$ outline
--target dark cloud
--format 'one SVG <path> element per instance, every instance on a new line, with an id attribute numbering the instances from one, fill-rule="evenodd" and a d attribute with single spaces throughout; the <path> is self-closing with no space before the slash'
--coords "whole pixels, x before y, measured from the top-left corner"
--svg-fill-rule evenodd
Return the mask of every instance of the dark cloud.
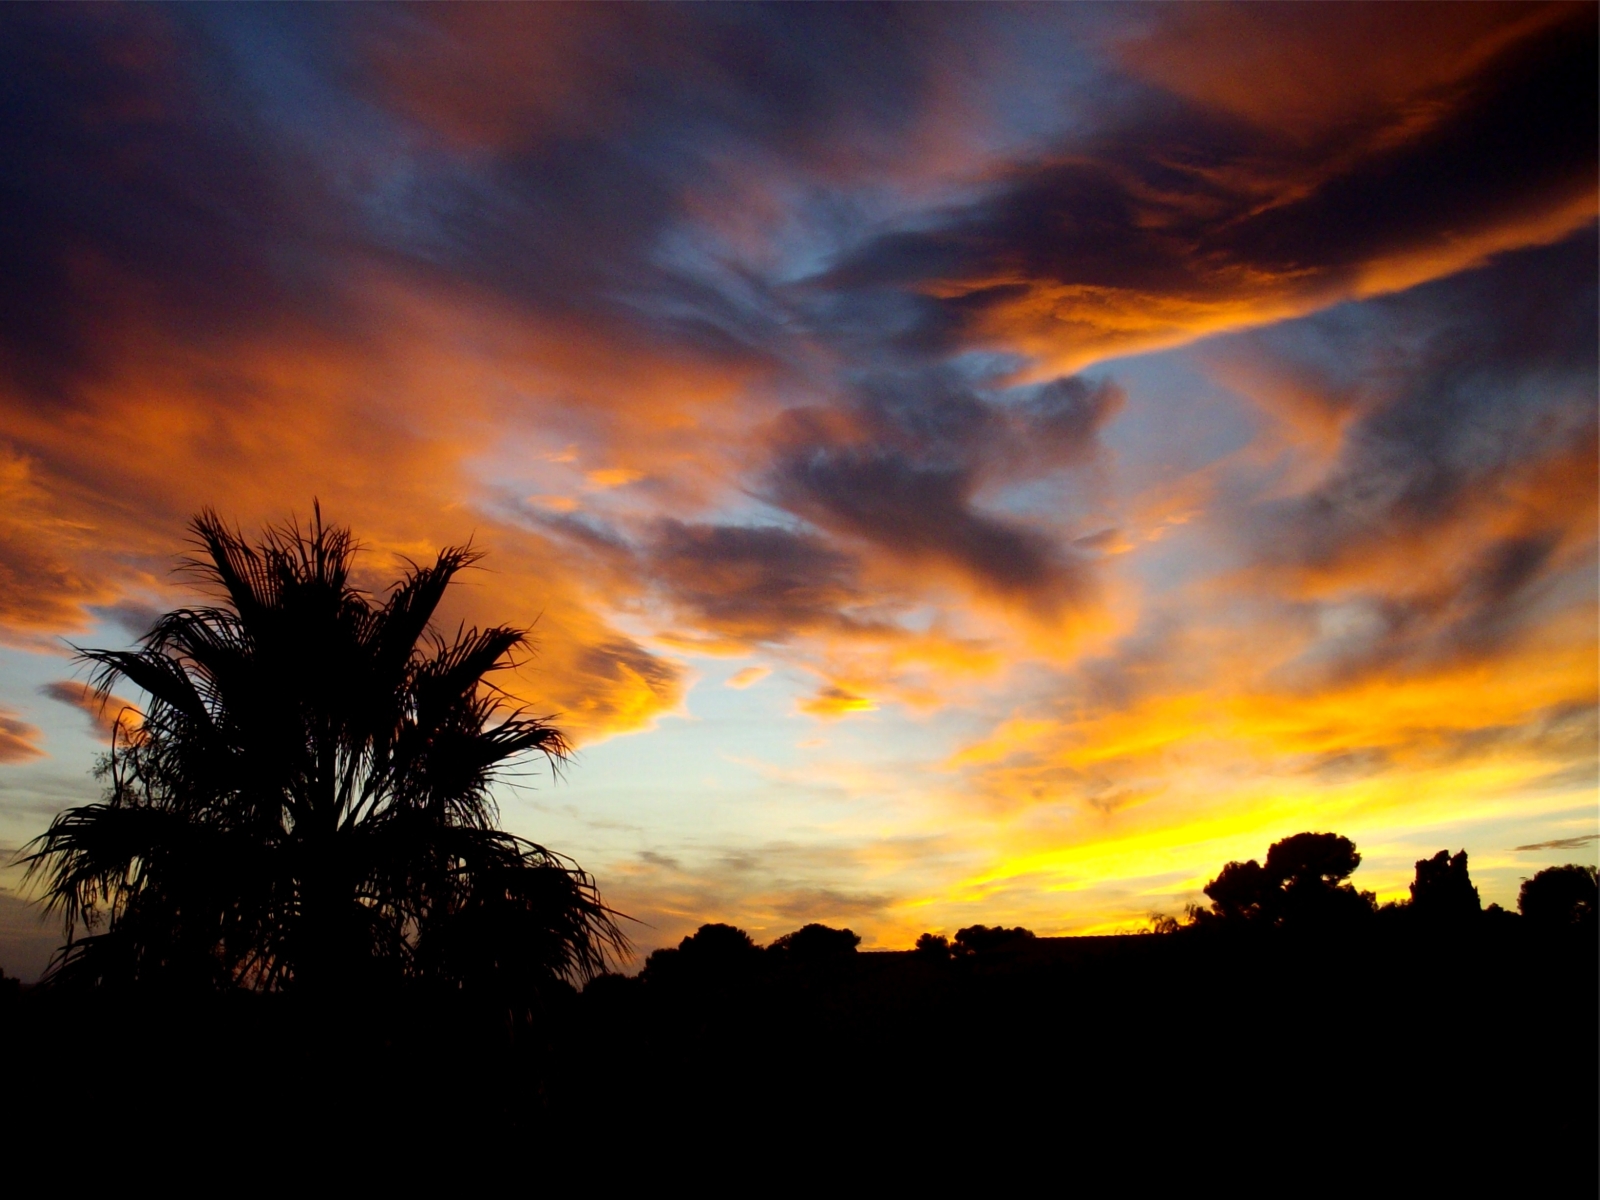
<path id="1" fill-rule="evenodd" d="M 922 368 L 895 373 L 877 372 L 859 383 L 850 401 L 848 426 L 859 440 L 929 464 L 958 466 L 982 485 L 1013 483 L 1090 460 L 1097 450 L 1099 430 L 1121 409 L 1126 397 L 1110 380 L 1091 381 L 1080 377 L 1060 377 L 1041 385 L 980 392 L 967 378 L 947 368 Z M 827 436 L 826 426 L 811 422 L 803 412 L 794 415 L 785 436 L 804 441 Z"/>
<path id="2" fill-rule="evenodd" d="M 147 7 L 136 9 L 8 10 L 0 20 L 0 266 L 9 284 L 0 300 L 0 364 L 33 393 L 61 397 L 120 348 L 111 334 L 157 332 L 182 342 L 255 334 L 286 323 L 325 337 L 370 334 L 350 285 L 377 264 L 448 289 L 487 291 L 516 306 L 715 356 L 764 357 L 775 328 L 749 278 L 728 287 L 662 252 L 664 239 L 717 193 L 744 186 L 730 165 L 753 156 L 827 172 L 896 145 L 896 134 L 921 116 L 937 55 L 927 20 L 890 10 L 616 8 L 558 11 L 488 5 L 337 11 Z"/>
<path id="3" fill-rule="evenodd" d="M 1357 610 L 1355 631 L 1320 638 L 1307 655 L 1288 665 L 1279 677 L 1282 683 L 1299 688 L 1351 682 L 1365 675 L 1440 664 L 1455 659 L 1489 659 L 1536 626 L 1541 617 L 1540 594 L 1561 580 L 1551 569 L 1552 554 L 1560 540 L 1559 532 L 1545 531 L 1533 537 L 1515 537 L 1492 542 L 1440 582 L 1420 589 L 1410 580 L 1354 581 L 1350 587 Z M 1403 594 L 1384 594 L 1386 588 Z"/>
<path id="4" fill-rule="evenodd" d="M 860 448 L 816 446 L 788 457 L 774 475 L 775 496 L 781 503 L 825 528 L 865 538 L 893 554 L 913 560 L 930 559 L 952 563 L 990 588 L 1005 594 L 1041 595 L 1053 589 L 1067 595 L 1077 589 L 1070 565 L 1045 533 L 975 511 L 971 504 L 977 483 L 971 473 L 958 467 L 918 463 L 894 452 Z"/>
<path id="5" fill-rule="evenodd" d="M 1537 214 L 1540 210 L 1594 195 L 1600 131 L 1600 43 L 1593 6 L 1571 8 L 1569 17 L 1508 46 L 1472 78 L 1427 98 L 1447 111 L 1414 138 L 1364 157 L 1352 169 L 1335 174 L 1302 200 L 1270 208 L 1238 222 L 1222 241 L 1241 259 L 1274 271 L 1349 269 L 1389 253 L 1434 245 L 1466 231 Z"/>
<path id="6" fill-rule="evenodd" d="M 1050 535 L 1027 523 L 981 510 L 976 502 L 983 487 L 1018 482 L 1092 457 L 1099 428 L 1121 405 L 1121 393 L 1109 383 L 1092 384 L 1077 378 L 1059 379 L 1004 402 L 985 398 L 944 370 L 876 377 L 860 385 L 857 402 L 843 415 L 815 409 L 789 412 L 776 434 L 777 458 L 766 482 L 773 500 L 824 529 L 867 541 L 901 560 L 950 565 L 986 589 L 1051 612 L 1081 600 L 1087 585 L 1082 565 Z"/>
<path id="7" fill-rule="evenodd" d="M 1600 840 L 1600 834 L 1590 834 L 1578 836 L 1556 839 L 1513 847 L 1514 852 L 1531 852 L 1551 850 L 1577 850 L 1586 848 L 1592 843 Z"/>
<path id="8" fill-rule="evenodd" d="M 129 323 L 180 330 L 195 339 L 252 329 L 288 316 L 326 322 L 330 316 L 325 256 L 315 252 L 318 214 L 333 211 L 319 201 L 315 176 L 280 169 L 270 153 L 276 139 L 254 119 L 250 106 L 200 30 L 179 10 L 84 8 L 70 10 L 8 9 L 0 17 L 0 270 L 8 282 L 0 296 L 0 365 L 35 396 L 64 396 L 68 379 L 97 367 L 112 350 L 110 335 Z"/>
<path id="9" fill-rule="evenodd" d="M 1112 144 L 1103 149 L 1107 162 L 1086 154 L 1021 169 L 988 199 L 950 213 L 947 225 L 930 231 L 886 233 L 824 275 L 822 282 L 842 288 L 960 283 L 968 286 L 942 305 L 956 328 L 965 316 L 1026 295 L 1034 280 L 1185 295 L 1208 293 L 1210 273 L 1193 252 L 1206 218 L 1218 216 L 1216 204 L 1205 214 L 1192 185 L 1199 182 L 1202 193 L 1216 193 L 1216 187 L 1182 175 L 1154 155 L 1116 162 L 1126 151 Z M 1187 111 L 1167 101 L 1146 117 L 1165 140 L 1188 145 L 1185 157 L 1219 160 L 1244 154 L 1257 134 L 1241 125 Z"/>
<path id="10" fill-rule="evenodd" d="M 161 615 L 161 610 L 151 605 L 132 600 L 125 599 L 113 605 L 91 607 L 91 612 L 97 617 L 111 622 L 131 638 L 136 639 L 144 637 L 152 628 Z"/>
<path id="11" fill-rule="evenodd" d="M 1463 598 L 1467 615 L 1455 639 L 1483 653 L 1517 631 L 1535 609 L 1532 603 L 1534 586 L 1546 576 L 1562 537 L 1562 530 L 1548 529 L 1526 536 L 1509 537 L 1492 543 L 1478 557 L 1467 574 Z"/>
<path id="12" fill-rule="evenodd" d="M 1337 370 L 1355 373 L 1352 389 L 1367 396 L 1329 479 L 1305 497 L 1263 509 L 1274 517 L 1261 536 L 1267 554 L 1322 565 L 1384 540 L 1434 527 L 1536 464 L 1570 461 L 1582 485 L 1581 463 L 1594 458 L 1600 300 L 1593 266 L 1600 246 L 1591 230 L 1559 245 L 1510 255 L 1482 270 L 1245 340 L 1251 351 L 1340 364 Z M 1463 581 L 1489 605 L 1501 603 L 1550 555 L 1551 529 L 1533 529 L 1486 550 L 1471 578 Z M 1576 510 L 1560 508 L 1540 514 L 1558 530 Z"/>
<path id="13" fill-rule="evenodd" d="M 1056 156 L 1005 175 L 987 195 L 924 232 L 885 231 L 802 294 L 733 261 L 705 214 L 748 204 L 763 171 L 829 194 L 906 167 L 930 111 L 961 89 L 963 55 L 995 42 L 1006 14 L 881 6 L 536 8 L 457 6 L 330 10 L 145 8 L 8 11 L 0 61 L 0 258 L 11 286 L 0 310 L 0 349 L 7 366 L 49 391 L 108 352 L 107 330 L 141 322 L 194 340 L 293 322 L 327 333 L 365 328 L 346 285 L 377 262 L 445 288 L 490 292 L 513 305 L 689 353 L 782 363 L 796 329 L 881 352 L 897 340 L 923 356 L 986 312 L 1026 297 L 1035 286 L 1109 288 L 1194 300 L 1271 291 L 1274 277 L 1314 290 L 1370 261 L 1594 190 L 1594 14 L 1588 9 L 1513 43 L 1466 81 L 1412 100 L 1402 116 L 1421 131 L 1345 130 L 1339 144 L 1308 144 L 1203 104 L 1126 82 Z M 853 237 L 862 215 L 852 210 L 814 252 Z M 1070 342 L 1076 316 L 1062 311 L 1059 334 Z"/>
<path id="14" fill-rule="evenodd" d="M 702 257 L 691 266 L 670 244 L 712 205 L 737 203 L 753 168 L 851 176 L 864 161 L 891 153 L 935 86 L 940 25 L 915 12 L 863 6 L 848 9 L 628 6 L 561 11 L 531 6 L 444 6 L 403 10 L 368 10 L 347 23 L 348 57 L 365 64 L 347 77 L 404 122 L 443 133 L 446 142 L 416 156 L 404 178 L 364 207 L 371 239 L 406 268 L 436 274 L 448 287 L 469 283 L 539 311 L 625 328 L 633 335 L 715 356 L 766 358 L 780 332 L 770 290 L 749 273 L 726 275 Z"/>
<path id="15" fill-rule="evenodd" d="M 1108 380 L 1092 383 L 1078 377 L 1062 377 L 1047 383 L 1012 408 L 1003 409 L 1010 439 L 1005 448 L 1008 473 L 1018 473 L 1017 466 L 1048 469 L 1083 461 L 1092 455 L 1099 431 L 1123 405 L 1125 398 L 1120 388 Z"/>
<path id="16" fill-rule="evenodd" d="M 896 289 L 920 294 L 914 310 L 901 307 L 894 339 L 907 346 L 1037 335 L 1065 348 L 1110 349 L 1200 318 L 1161 306 L 1321 299 L 1346 292 L 1363 276 L 1418 255 L 1447 255 L 1467 238 L 1593 202 L 1597 156 L 1597 43 L 1595 11 L 1586 6 L 1502 49 L 1466 80 L 1441 83 L 1386 110 L 1376 124 L 1358 122 L 1312 140 L 1154 89 L 1104 131 L 1046 161 L 1018 168 L 981 201 L 948 211 L 943 224 L 913 232 L 888 232 L 853 252 L 816 283 L 848 290 Z M 1144 298 L 1125 311 L 1103 312 L 1108 292 Z M 1003 331 L 983 324 L 999 313 Z"/>
<path id="17" fill-rule="evenodd" d="M 756 642 L 780 642 L 808 633 L 860 624 L 848 614 L 864 603 L 855 560 L 817 537 L 774 526 L 698 525 L 669 520 L 659 523 L 647 552 L 651 575 L 676 604 L 691 611 L 703 624 L 726 636 Z"/>
<path id="18" fill-rule="evenodd" d="M 818 152 L 833 137 L 901 133 L 918 117 L 937 62 L 941 19 L 903 9 L 863 6 L 836 9 L 620 5 L 588 10 L 455 6 L 362 12 L 346 24 L 345 36 L 359 48 L 360 75 L 385 101 L 453 138 L 482 145 L 538 145 L 641 123 L 703 135 L 709 125 Z M 486 75 L 503 86 L 485 88 Z"/>

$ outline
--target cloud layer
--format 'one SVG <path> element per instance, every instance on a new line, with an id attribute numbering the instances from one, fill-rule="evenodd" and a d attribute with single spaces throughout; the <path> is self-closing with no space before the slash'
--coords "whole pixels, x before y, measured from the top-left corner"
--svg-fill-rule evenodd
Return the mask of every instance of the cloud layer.
<path id="1" fill-rule="evenodd" d="M 645 799 L 618 799 L 577 849 L 667 935 L 697 914 L 763 922 L 838 917 L 884 942 L 966 919 L 1107 928 L 1195 890 L 1208 864 L 1262 852 L 1265 837 L 1325 823 L 1396 846 L 1412 831 L 1525 823 L 1493 845 L 1552 843 L 1595 765 L 1596 19 L 1593 6 L 743 7 L 8 8 L 0 21 L 0 641 L 55 680 L 62 637 L 126 638 L 185 592 L 171 569 L 191 514 L 210 504 L 249 527 L 321 504 L 360 533 L 375 590 L 411 558 L 470 537 L 490 553 L 447 617 L 529 625 L 539 651 L 509 687 L 593 749 L 629 742 L 645 762 L 696 721 L 705 757 L 748 759 L 752 710 L 788 740 L 750 779 L 760 803 L 683 842 Z M 0 760 L 37 771 L 67 714 L 34 686 L 1 696 Z M 16 802 L 5 838 L 37 832 L 32 800 Z M 696 765 L 662 781 L 692 807 Z M 696 700 L 725 675 L 730 711 Z"/>

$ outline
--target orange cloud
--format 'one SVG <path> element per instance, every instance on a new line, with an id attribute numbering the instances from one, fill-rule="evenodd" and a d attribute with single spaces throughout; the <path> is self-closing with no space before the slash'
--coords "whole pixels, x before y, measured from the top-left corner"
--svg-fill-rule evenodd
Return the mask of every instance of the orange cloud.
<path id="1" fill-rule="evenodd" d="M 762 665 L 756 665 L 743 668 L 727 679 L 726 686 L 730 688 L 741 689 L 747 688 L 753 685 L 770 674 L 772 668 Z"/>
<path id="2" fill-rule="evenodd" d="M 1158 19 L 1112 35 L 1113 54 L 1144 81 L 1275 130 L 1286 129 L 1309 142 L 1366 122 L 1379 126 L 1399 112 L 1416 121 L 1438 118 L 1437 106 L 1425 103 L 1430 93 L 1464 79 L 1505 46 L 1570 17 L 1570 5 L 1479 5 L 1469 6 L 1323 6 L 1307 11 L 1252 5 L 1187 6 L 1160 12 Z"/>
<path id="3" fill-rule="evenodd" d="M 98 740 L 108 743 L 112 741 L 114 728 L 129 734 L 135 733 L 143 722 L 138 707 L 133 702 L 114 695 L 103 695 L 96 689 L 80 681 L 55 681 L 44 686 L 41 691 L 51 698 L 78 709 L 87 716 Z"/>
<path id="4" fill-rule="evenodd" d="M 108 603 L 115 599 L 116 589 L 84 560 L 92 556 L 96 540 L 93 522 L 60 514 L 52 502 L 47 481 L 41 482 L 33 462 L 0 448 L 0 638 L 34 644 L 51 634 L 82 628 L 87 605 Z"/>
<path id="5" fill-rule="evenodd" d="M 823 688 L 813 696 L 801 702 L 799 706 L 802 711 L 825 718 L 838 718 L 852 713 L 874 711 L 878 707 L 870 698 L 836 685 L 830 685 Z"/>
<path id="6" fill-rule="evenodd" d="M 633 469 L 617 467 L 592 470 L 585 472 L 585 478 L 589 487 L 595 490 L 605 490 L 624 486 L 644 478 L 644 473 Z"/>
<path id="7" fill-rule="evenodd" d="M 1453 10 L 1408 15 L 1324 6 L 1309 25 L 1328 34 L 1314 37 L 1281 13 L 1215 6 L 1160 15 L 1120 45 L 1123 62 L 1193 101 L 1179 105 L 1170 92 L 1097 136 L 1000 172 L 985 197 L 916 232 L 891 232 L 863 246 L 825 278 L 831 285 L 868 294 L 897 289 L 928 299 L 923 334 L 947 346 L 1006 348 L 1027 356 L 1019 377 L 1036 379 L 1081 368 L 1099 359 L 1172 347 L 1218 332 L 1278 322 L 1346 300 L 1394 292 L 1478 266 L 1505 251 L 1553 243 L 1593 223 L 1600 204 L 1594 173 L 1594 123 L 1552 115 L 1594 109 L 1595 13 L 1583 6 L 1477 12 L 1458 25 Z M 1330 54 L 1328 45 L 1379 46 L 1350 56 L 1367 64 L 1346 76 L 1347 57 Z M 1241 57 L 1271 59 L 1269 73 L 1233 73 L 1227 65 Z M 1452 25 L 1446 37 L 1412 42 L 1412 26 Z M 1190 38 L 1229 49 L 1196 60 Z M 1331 73 L 1341 86 L 1316 86 Z"/>
<path id="8" fill-rule="evenodd" d="M 16 636 L 72 630 L 86 624 L 86 605 L 111 605 L 130 591 L 174 601 L 184 594 L 182 578 L 173 575 L 188 516 L 211 504 L 248 529 L 306 510 L 315 495 L 331 518 L 352 525 L 367 547 L 360 569 L 379 592 L 398 576 L 402 557 L 426 558 L 439 546 L 475 537 L 489 557 L 461 588 L 450 617 L 535 627 L 539 657 L 516 679 L 518 697 L 540 711 L 560 713 L 580 741 L 642 726 L 679 702 L 678 669 L 613 628 L 598 610 L 608 602 L 545 537 L 483 515 L 481 487 L 467 471 L 468 460 L 499 437 L 494 415 L 478 401 L 497 365 L 447 359 L 419 309 L 399 310 L 394 338 L 341 344 L 315 338 L 280 343 L 271 334 L 202 353 L 146 329 L 108 345 L 117 364 L 106 376 L 82 380 L 75 411 L 47 418 L 14 395 L 0 410 L 0 437 L 27 451 L 12 454 L 0 479 L 12 498 L 10 541 L 0 536 L 4 567 L 18 577 L 0 617 Z"/>
<path id="9" fill-rule="evenodd" d="M 38 728 L 18 718 L 12 711 L 0 710 L 0 763 L 18 763 L 44 756 L 44 751 L 37 745 L 42 732 Z"/>

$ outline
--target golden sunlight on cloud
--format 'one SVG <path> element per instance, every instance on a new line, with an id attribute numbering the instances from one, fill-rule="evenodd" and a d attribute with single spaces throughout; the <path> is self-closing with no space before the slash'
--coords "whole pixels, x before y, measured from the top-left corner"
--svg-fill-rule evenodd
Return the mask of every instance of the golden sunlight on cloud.
<path id="1" fill-rule="evenodd" d="M 980 341 L 1022 352 L 1031 364 L 1021 378 L 1041 380 L 1080 370 L 1103 358 L 1150 352 L 1180 346 L 1212 334 L 1290 318 L 1321 307 L 1331 299 L 1326 293 L 1302 296 L 1294 279 L 1240 281 L 1236 292 L 1211 298 L 1158 294 L 1132 289 L 1021 279 L 987 280 L 945 293 L 951 299 L 997 290 L 1014 296 L 992 306 L 974 331 Z"/>
<path id="2" fill-rule="evenodd" d="M 1547 209 L 1516 215 L 1501 224 L 1479 230 L 1443 231 L 1435 238 L 1365 264 L 1348 295 L 1363 299 L 1403 290 L 1487 263 L 1494 255 L 1516 249 L 1553 244 L 1592 223 L 1600 211 L 1600 197 L 1594 189 L 1569 197 Z"/>
<path id="3" fill-rule="evenodd" d="M 1216 334 L 1268 325 L 1306 315 L 1345 300 L 1370 298 L 1404 290 L 1481 265 L 1504 251 L 1554 243 L 1591 224 L 1600 210 L 1600 190 L 1592 189 L 1483 228 L 1446 232 L 1369 259 L 1353 274 L 1297 271 L 1280 274 L 1243 268 L 1213 276 L 1194 294 L 1143 291 L 1139 289 L 1058 282 L 1019 275 L 927 285 L 926 294 L 954 301 L 1000 293 L 1008 298 L 989 304 L 971 329 L 976 342 L 1023 354 L 1029 364 L 1017 378 L 1040 381 L 1082 370 L 1102 359 L 1148 353 L 1183 346 Z"/>
<path id="4" fill-rule="evenodd" d="M 770 667 L 763 665 L 755 665 L 740 669 L 727 680 L 725 686 L 735 689 L 742 689 L 747 688 L 767 677 L 771 671 Z"/>
<path id="5" fill-rule="evenodd" d="M 86 624 L 86 606 L 112 602 L 118 593 L 108 580 L 91 565 L 101 536 L 94 513 L 73 516 L 60 513 L 51 493 L 51 480 L 39 480 L 37 469 L 28 459 L 0 448 L 0 639 L 27 645 L 47 643 L 51 635 L 79 630 Z"/>
<path id="6" fill-rule="evenodd" d="M 874 711 L 879 706 L 870 698 L 836 685 L 831 685 L 822 689 L 811 697 L 801 701 L 798 707 L 803 711 L 819 717 L 838 718 L 854 713 Z"/>
<path id="7" fill-rule="evenodd" d="M 584 476 L 588 487 L 593 490 L 605 490 L 625 486 L 644 478 L 644 473 L 630 468 L 619 467 L 598 469 L 587 471 Z"/>
<path id="8" fill-rule="evenodd" d="M 1002 819 L 993 865 L 963 881 L 945 900 L 986 892 L 1028 876 L 1045 893 L 1071 892 L 1121 879 L 1154 878 L 1161 894 L 1197 889 L 1226 860 L 1258 855 L 1269 841 L 1304 828 L 1335 828 L 1358 837 L 1391 837 L 1396 830 L 1564 809 L 1574 802 L 1569 789 L 1541 800 L 1542 782 L 1571 762 L 1594 731 L 1582 719 L 1600 700 L 1594 629 L 1553 628 L 1510 660 L 1448 667 L 1425 673 L 1365 679 L 1308 694 L 1229 685 L 1223 681 L 1203 691 L 1156 696 L 1128 708 L 1070 719 L 1013 718 L 947 762 Z M 1394 890 L 1404 880 L 1369 877 L 1365 885 Z M 1086 917 L 1073 903 L 1075 921 Z"/>
<path id="9" fill-rule="evenodd" d="M 132 336 L 114 374 L 84 383 L 77 411 L 45 421 L 23 403 L 4 407 L 1 434 L 29 451 L 0 463 L 11 527 L 0 527 L 6 569 L 19 574 L 1 616 L 12 638 L 82 628 L 84 606 L 114 604 L 129 591 L 177 600 L 185 581 L 171 572 L 184 545 L 184 523 L 200 508 L 211 505 L 249 532 L 308 509 L 317 496 L 328 519 L 352 526 L 367 548 L 358 566 L 380 593 L 398 574 L 400 557 L 427 558 L 440 546 L 474 539 L 488 554 L 481 570 L 470 573 L 454 614 L 476 622 L 533 626 L 539 652 L 511 687 L 517 699 L 542 712 L 559 713 L 579 741 L 646 726 L 681 698 L 677 669 L 612 629 L 596 609 L 607 600 L 543 538 L 473 513 L 478 486 L 465 472 L 466 461 L 501 436 L 481 400 L 487 384 L 473 360 L 446 359 L 423 308 L 410 304 L 394 315 L 394 333 L 377 344 L 276 343 L 270 333 L 204 353 Z"/>
<path id="10" fill-rule="evenodd" d="M 1573 793 L 1540 794 L 1549 763 L 1512 758 L 1469 763 L 1438 762 L 1352 781 L 1260 779 L 1260 765 L 1241 762 L 1237 771 L 1201 774 L 1176 784 L 1166 796 L 1117 818 L 1083 823 L 1052 835 L 1024 822 L 998 837 L 993 865 L 964 879 L 931 902 L 938 905 L 969 904 L 1005 894 L 1009 903 L 1025 903 L 1044 927 L 1063 932 L 1108 932 L 1140 925 L 1143 913 L 1170 904 L 1175 895 L 1200 899 L 1200 889 L 1227 861 L 1258 857 L 1271 842 L 1299 831 L 1335 829 L 1351 836 L 1372 855 L 1395 837 L 1495 820 L 1529 821 L 1571 810 Z M 1403 898 L 1412 866 L 1403 852 L 1389 869 L 1365 869 L 1360 882 L 1384 899 Z M 1226 793 L 1207 795 L 1196 786 L 1207 782 Z M 1093 892 L 1114 892 L 1096 902 Z"/>
<path id="11" fill-rule="evenodd" d="M 560 495 L 532 495 L 527 498 L 529 503 L 548 511 L 558 513 L 570 513 L 576 511 L 579 507 L 578 501 L 571 497 Z"/>

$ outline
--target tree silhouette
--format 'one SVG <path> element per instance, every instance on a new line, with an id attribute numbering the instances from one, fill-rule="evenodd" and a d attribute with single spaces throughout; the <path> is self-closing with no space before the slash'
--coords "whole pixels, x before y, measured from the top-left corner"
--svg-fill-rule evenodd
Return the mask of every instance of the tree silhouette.
<path id="1" fill-rule="evenodd" d="M 762 950 L 744 930 L 725 923 L 704 923 L 694 934 L 684 937 L 677 948 L 662 948 L 650 953 L 641 975 L 648 981 L 693 979 L 714 982 L 726 982 L 752 974 L 761 964 Z"/>
<path id="2" fill-rule="evenodd" d="M 480 556 L 467 546 L 444 549 L 431 566 L 411 565 L 381 604 L 356 589 L 349 574 L 358 548 L 348 529 L 324 524 L 318 507 L 310 525 L 270 528 L 255 547 L 208 509 L 191 524 L 202 554 L 188 563 L 220 603 L 165 614 L 133 651 L 84 650 L 102 697 L 124 679 L 148 696 L 135 728 L 125 725 L 101 769 L 109 785 L 102 802 L 66 810 L 29 846 L 28 873 L 43 880 L 47 905 L 65 914 L 69 940 L 50 968 L 52 981 L 153 981 L 322 993 L 346 987 L 409 980 L 520 1001 L 553 980 L 590 978 L 626 943 L 590 876 L 570 861 L 499 828 L 490 786 L 517 758 L 538 752 L 556 769 L 569 753 L 558 729 L 512 705 L 487 677 L 512 665 L 526 632 L 505 627 L 459 629 L 447 639 L 430 622 L 452 578 Z"/>
<path id="3" fill-rule="evenodd" d="M 1596 921 L 1597 903 L 1600 899 L 1596 868 L 1574 864 L 1543 869 L 1523 882 L 1519 893 L 1518 908 L 1525 918 L 1541 926 L 1558 928 L 1585 924 L 1592 928 Z"/>
<path id="4" fill-rule="evenodd" d="M 1447 850 L 1440 850 L 1435 856 L 1415 862 L 1415 881 L 1410 885 L 1411 907 L 1418 916 L 1437 921 L 1454 921 L 1471 920 L 1481 913 L 1481 903 L 1477 889 L 1471 882 L 1468 870 L 1468 855 L 1464 849 L 1452 857 Z"/>
<path id="5" fill-rule="evenodd" d="M 1351 840 L 1335 833 L 1299 833 L 1271 845 L 1264 866 L 1255 860 L 1228 863 L 1203 890 L 1213 902 L 1211 913 L 1194 909 L 1195 923 L 1302 927 L 1341 924 L 1373 912 L 1373 895 L 1358 891 L 1346 881 L 1362 861 Z"/>
<path id="6" fill-rule="evenodd" d="M 772 943 L 769 950 L 799 965 L 835 961 L 856 951 L 862 938 L 849 929 L 837 929 L 818 923 L 811 923 L 794 932 L 781 936 Z"/>
<path id="7" fill-rule="evenodd" d="M 1277 919 L 1281 888 L 1279 882 L 1271 878 L 1258 862 L 1253 859 L 1242 863 L 1234 861 L 1226 864 L 1217 877 L 1206 885 L 1204 892 L 1213 902 L 1213 916 L 1232 923 L 1261 920 L 1269 922 Z"/>
<path id="8" fill-rule="evenodd" d="M 915 953 L 920 957 L 933 961 L 943 962 L 951 958 L 951 948 L 948 938 L 925 931 L 918 938 L 915 944 Z"/>
<path id="9" fill-rule="evenodd" d="M 685 958 L 712 964 L 747 963 L 759 956 L 760 948 L 743 929 L 724 923 L 709 923 L 700 926 L 696 933 L 681 940 L 679 948 Z"/>
<path id="10" fill-rule="evenodd" d="M 1034 939 L 1034 932 L 1022 927 L 1008 928 L 999 926 L 991 927 L 979 924 L 957 930 L 952 950 L 955 955 L 962 957 L 1015 947 Z"/>

